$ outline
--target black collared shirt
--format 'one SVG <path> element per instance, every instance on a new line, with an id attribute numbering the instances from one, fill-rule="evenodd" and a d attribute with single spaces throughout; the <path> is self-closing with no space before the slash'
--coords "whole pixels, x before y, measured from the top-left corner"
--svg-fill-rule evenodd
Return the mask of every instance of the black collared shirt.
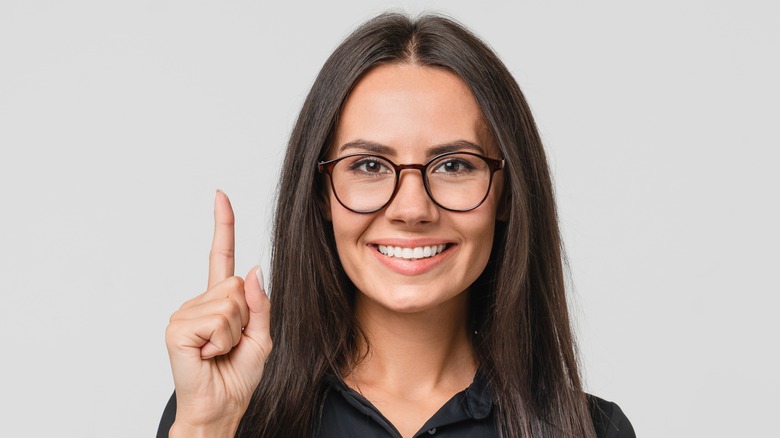
<path id="1" fill-rule="evenodd" d="M 419 437 L 441 436 L 446 437 L 497 437 L 498 435 L 492 413 L 493 408 L 492 397 L 485 379 L 479 373 L 469 387 L 455 395 L 432 416 L 414 436 Z M 330 379 L 331 390 L 327 393 L 321 422 L 321 437 L 401 438 L 401 434 L 396 429 L 371 402 L 339 380 Z"/>
<path id="2" fill-rule="evenodd" d="M 460 437 L 479 438 L 498 438 L 497 426 L 493 408 L 493 397 L 486 379 L 478 372 L 473 382 L 469 387 L 455 395 L 432 416 L 414 436 L 415 438 L 426 437 L 435 437 L 456 438 Z M 329 388 L 325 397 L 318 438 L 402 438 L 392 423 L 385 418 L 380 411 L 361 395 L 336 378 L 328 380 Z M 635 433 L 629 421 L 617 405 L 594 396 L 588 395 L 590 411 L 598 438 L 635 438 Z M 166 437 L 175 417 L 176 405 L 175 393 L 168 403 L 163 414 L 157 434 L 158 438 Z"/>

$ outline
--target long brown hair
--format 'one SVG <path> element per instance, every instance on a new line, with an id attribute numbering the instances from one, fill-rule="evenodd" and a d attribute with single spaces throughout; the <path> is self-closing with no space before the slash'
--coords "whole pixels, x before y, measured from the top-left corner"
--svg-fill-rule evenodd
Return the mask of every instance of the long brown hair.
<path id="1" fill-rule="evenodd" d="M 322 68 L 304 104 L 290 139 L 279 184 L 273 241 L 271 276 L 271 333 L 274 345 L 262 378 L 239 428 L 239 436 L 302 437 L 314 435 L 325 389 L 324 377 L 337 376 L 354 357 L 361 334 L 353 310 L 354 288 L 339 262 L 331 226 L 322 214 L 323 179 L 316 173 L 316 162 L 323 157 L 332 140 L 340 110 L 352 88 L 370 68 L 387 63 L 409 63 L 443 68 L 455 73 L 470 87 L 505 161 L 502 220 L 498 222 L 489 265 L 471 289 L 471 313 L 475 326 L 473 345 L 481 370 L 492 384 L 498 426 L 503 437 L 592 437 L 594 430 L 581 386 L 565 294 L 562 252 L 552 185 L 542 144 L 527 103 L 511 74 L 487 45 L 452 19 L 430 15 L 414 19 L 398 14 L 383 14 L 363 24 L 336 49 Z"/>

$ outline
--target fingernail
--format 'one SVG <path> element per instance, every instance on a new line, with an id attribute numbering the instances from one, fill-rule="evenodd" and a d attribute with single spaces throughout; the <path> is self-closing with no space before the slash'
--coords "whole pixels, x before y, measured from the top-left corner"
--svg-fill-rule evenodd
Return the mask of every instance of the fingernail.
<path id="1" fill-rule="evenodd" d="M 261 267 L 258 266 L 256 270 L 255 271 L 255 275 L 257 279 L 258 283 L 260 287 L 266 294 L 267 295 L 264 284 L 264 278 Z"/>

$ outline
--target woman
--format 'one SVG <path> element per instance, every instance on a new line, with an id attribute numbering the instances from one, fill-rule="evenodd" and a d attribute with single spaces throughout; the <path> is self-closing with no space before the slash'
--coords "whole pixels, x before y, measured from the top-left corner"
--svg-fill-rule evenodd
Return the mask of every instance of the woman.
<path id="1" fill-rule="evenodd" d="M 262 276 L 254 268 L 244 280 L 233 275 L 233 216 L 227 196 L 217 193 L 208 290 L 173 314 L 166 335 L 176 389 L 162 420 L 159 433 L 174 436 L 402 436 L 452 436 L 553 437 L 634 436 L 631 425 L 616 405 L 582 393 L 564 291 L 562 256 L 552 186 L 542 146 L 529 109 L 514 79 L 487 46 L 462 27 L 444 17 L 426 16 L 415 20 L 389 13 L 366 23 L 343 42 L 324 65 L 305 102 L 289 144 L 280 183 L 272 255 L 272 304 L 262 290 Z"/>

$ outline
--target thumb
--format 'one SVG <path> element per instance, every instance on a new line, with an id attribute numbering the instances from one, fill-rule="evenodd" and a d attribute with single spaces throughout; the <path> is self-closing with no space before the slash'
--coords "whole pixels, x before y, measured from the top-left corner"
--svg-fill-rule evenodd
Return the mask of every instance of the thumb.
<path id="1" fill-rule="evenodd" d="M 263 275 L 260 266 L 255 266 L 248 274 L 244 283 L 245 298 L 249 311 L 249 320 L 244 329 L 243 334 L 252 339 L 262 346 L 270 343 L 270 301 L 263 285 Z"/>

